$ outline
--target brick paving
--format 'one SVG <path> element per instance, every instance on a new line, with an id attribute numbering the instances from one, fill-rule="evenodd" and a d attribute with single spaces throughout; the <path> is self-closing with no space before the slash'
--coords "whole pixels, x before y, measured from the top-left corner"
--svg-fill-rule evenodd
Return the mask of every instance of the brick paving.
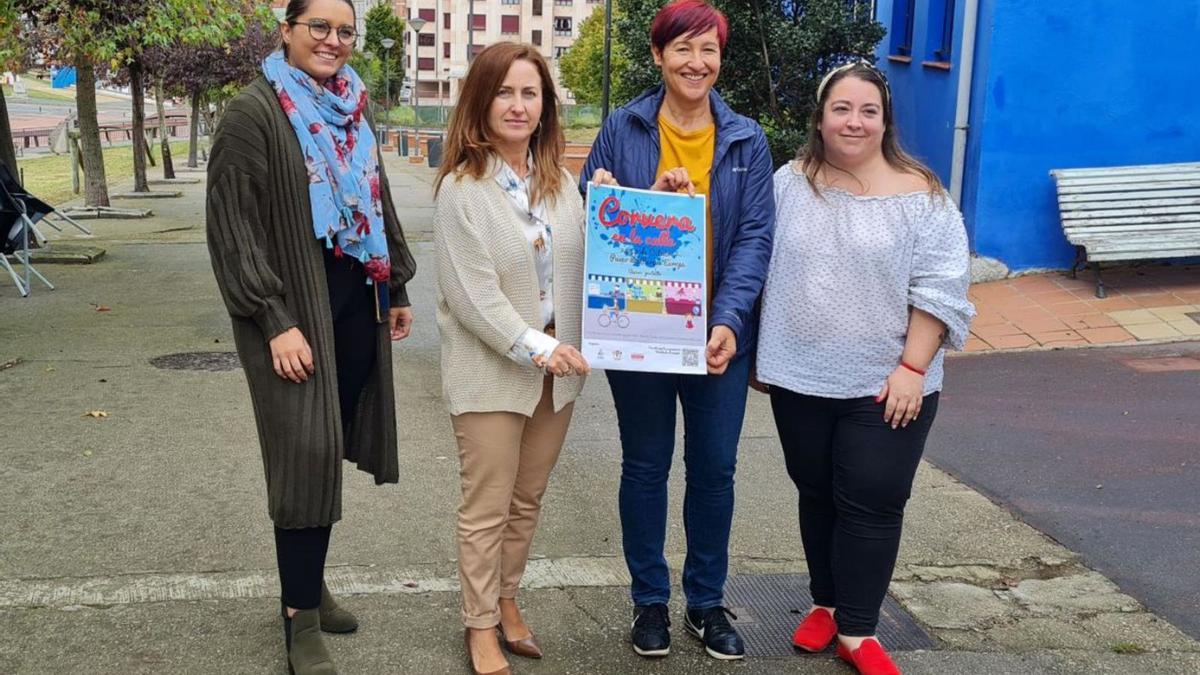
<path id="1" fill-rule="evenodd" d="M 1095 296 L 1095 282 L 1091 272 L 1081 272 L 1076 280 L 1061 272 L 1032 275 L 973 285 L 968 295 L 978 311 L 965 350 L 971 352 L 1039 347 L 1049 348 L 1200 338 L 1200 265 L 1178 266 L 1122 268 L 1103 271 L 1107 297 L 1101 300 Z"/>

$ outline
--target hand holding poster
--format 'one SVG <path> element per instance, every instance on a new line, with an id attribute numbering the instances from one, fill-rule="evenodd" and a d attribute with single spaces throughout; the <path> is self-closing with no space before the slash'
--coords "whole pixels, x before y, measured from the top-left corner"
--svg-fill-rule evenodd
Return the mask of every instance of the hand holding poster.
<path id="1" fill-rule="evenodd" d="M 705 348 L 707 339 L 706 197 L 590 184 L 588 190 L 582 342 L 582 353 L 593 368 L 688 374 L 706 374 Z"/>

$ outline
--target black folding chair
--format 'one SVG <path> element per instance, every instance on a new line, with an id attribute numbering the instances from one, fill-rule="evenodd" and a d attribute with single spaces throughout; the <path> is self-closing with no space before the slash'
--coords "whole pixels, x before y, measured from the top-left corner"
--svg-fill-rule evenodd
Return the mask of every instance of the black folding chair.
<path id="1" fill-rule="evenodd" d="M 61 233 L 62 229 L 46 218 L 53 213 L 86 234 L 92 234 L 89 230 L 45 202 L 27 192 L 8 170 L 7 166 L 0 163 L 0 245 L 3 253 L 0 257 L 0 265 L 6 270 L 23 297 L 28 296 L 32 290 L 30 277 L 35 276 L 53 291 L 54 285 L 31 265 L 30 249 L 43 248 L 47 242 L 46 238 L 37 227 L 37 223 L 43 222 Z M 6 259 L 9 254 L 23 264 L 25 273 L 23 281 Z"/>
<path id="2" fill-rule="evenodd" d="M 2 264 L 24 298 L 31 293 L 31 276 L 35 276 L 53 290 L 54 286 L 39 272 L 33 266 L 30 260 L 30 251 L 44 243 L 36 229 L 36 223 L 42 220 L 51 210 L 49 206 L 37 198 L 26 199 L 13 195 L 4 183 L 0 181 L 0 232 L 4 233 Z M 11 255 L 24 266 L 24 280 L 20 277 L 8 262 L 7 255 Z"/>

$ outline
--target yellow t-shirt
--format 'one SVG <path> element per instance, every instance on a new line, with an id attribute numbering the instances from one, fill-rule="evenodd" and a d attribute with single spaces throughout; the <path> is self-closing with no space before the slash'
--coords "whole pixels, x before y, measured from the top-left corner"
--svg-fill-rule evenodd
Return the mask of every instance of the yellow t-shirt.
<path id="1" fill-rule="evenodd" d="M 669 170 L 679 167 L 684 167 L 699 194 L 709 195 L 710 177 L 715 148 L 715 123 L 693 131 L 683 131 L 669 122 L 664 115 L 659 115 L 658 120 L 661 152 L 660 159 L 656 172 L 656 179 Z M 707 220 L 705 250 L 708 275 L 708 298 L 710 306 L 713 292 L 713 227 L 710 210 Z"/>

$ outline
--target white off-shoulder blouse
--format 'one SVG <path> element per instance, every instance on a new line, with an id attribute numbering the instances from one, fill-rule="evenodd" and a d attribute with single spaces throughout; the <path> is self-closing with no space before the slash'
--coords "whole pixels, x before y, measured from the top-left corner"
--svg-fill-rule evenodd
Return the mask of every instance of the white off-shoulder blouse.
<path id="1" fill-rule="evenodd" d="M 969 250 L 963 219 L 948 194 L 933 195 L 926 191 L 884 196 L 859 196 L 839 188 L 825 187 L 818 195 L 791 163 L 775 173 L 776 228 L 773 253 L 764 292 L 757 360 L 757 378 L 764 383 L 807 395 L 843 399 L 875 396 L 901 359 L 907 334 L 910 307 L 917 307 L 942 321 L 948 329 L 946 339 L 926 371 L 925 394 L 942 388 L 944 348 L 962 349 L 975 310 L 966 297 L 969 284 Z"/>

